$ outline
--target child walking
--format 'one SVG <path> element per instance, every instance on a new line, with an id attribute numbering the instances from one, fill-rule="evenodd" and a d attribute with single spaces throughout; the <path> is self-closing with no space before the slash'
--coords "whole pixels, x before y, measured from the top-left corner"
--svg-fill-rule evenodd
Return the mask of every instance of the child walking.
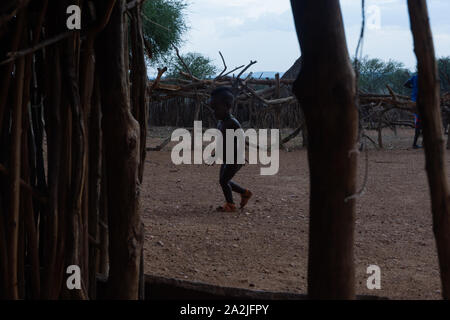
<path id="1" fill-rule="evenodd" d="M 242 168 L 243 164 L 237 164 L 237 142 L 236 137 L 233 142 L 227 142 L 229 143 L 233 143 L 234 153 L 234 161 L 231 165 L 226 163 L 226 149 L 227 143 L 226 134 L 226 130 L 229 129 L 235 130 L 241 128 L 241 126 L 237 119 L 229 112 L 234 104 L 234 97 L 230 89 L 226 87 L 218 87 L 211 94 L 210 105 L 218 122 L 218 128 L 221 132 L 223 137 L 223 163 L 220 169 L 220 176 L 219 181 L 226 201 L 224 205 L 217 208 L 217 211 L 226 212 L 236 212 L 237 210 L 233 200 L 233 192 L 239 193 L 241 197 L 240 208 L 244 207 L 252 196 L 252 194 L 248 189 L 244 189 L 232 180 L 236 173 Z"/>

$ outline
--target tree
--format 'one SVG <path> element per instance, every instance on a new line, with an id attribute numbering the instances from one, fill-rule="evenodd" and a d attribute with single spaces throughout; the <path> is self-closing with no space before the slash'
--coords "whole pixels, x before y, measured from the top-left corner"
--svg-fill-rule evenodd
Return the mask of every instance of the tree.
<path id="1" fill-rule="evenodd" d="M 172 51 L 172 46 L 179 46 L 182 42 L 182 35 L 188 30 L 184 14 L 187 4 L 184 0 L 153 0 L 151 1 L 145 1 L 143 7 L 143 26 L 144 38 L 147 45 L 147 50 L 151 50 L 152 59 L 151 64 L 164 59 L 171 55 Z"/>
<path id="2" fill-rule="evenodd" d="M 397 93 L 405 95 L 409 95 L 409 90 L 403 86 L 403 85 L 411 75 L 411 73 L 408 69 L 404 67 L 403 63 L 394 60 L 390 60 L 386 62 L 377 58 L 368 58 L 367 56 L 359 61 L 359 89 L 364 92 L 383 94 L 389 94 L 386 85 L 388 85 Z"/>
<path id="3" fill-rule="evenodd" d="M 357 152 L 358 112 L 355 104 L 356 86 L 355 76 L 348 53 L 341 11 L 338 0 L 315 1 L 301 0 L 291 0 L 292 9 L 302 54 L 302 68 L 292 88 L 304 112 L 308 133 L 308 161 L 310 173 L 310 208 L 308 278 L 308 296 L 313 299 L 354 299 L 355 295 L 354 238 L 355 201 L 353 196 L 356 192 Z"/>
<path id="4" fill-rule="evenodd" d="M 438 59 L 438 67 L 441 86 L 441 91 L 442 93 L 449 92 L 450 90 L 450 56 L 448 57 L 442 57 Z"/>
<path id="5" fill-rule="evenodd" d="M 188 67 L 194 76 L 201 79 L 210 77 L 216 74 L 218 69 L 212 62 L 211 58 L 201 55 L 203 54 L 192 52 L 180 56 Z M 180 71 L 187 72 L 184 67 L 182 62 L 177 57 L 173 57 L 170 62 L 168 70 L 166 76 L 170 78 L 176 78 L 180 77 Z"/>
<path id="6" fill-rule="evenodd" d="M 413 73 L 402 64 L 404 63 L 393 60 L 386 61 L 376 58 L 368 58 L 367 56 L 359 61 L 359 68 L 360 72 L 359 77 L 359 89 L 364 92 L 383 94 L 389 94 L 386 85 L 388 85 L 397 93 L 404 95 L 409 95 L 411 91 L 403 86 L 403 85 L 408 78 L 412 76 Z M 442 93 L 450 91 L 450 57 L 442 57 L 437 60 L 438 68 L 441 86 Z"/>

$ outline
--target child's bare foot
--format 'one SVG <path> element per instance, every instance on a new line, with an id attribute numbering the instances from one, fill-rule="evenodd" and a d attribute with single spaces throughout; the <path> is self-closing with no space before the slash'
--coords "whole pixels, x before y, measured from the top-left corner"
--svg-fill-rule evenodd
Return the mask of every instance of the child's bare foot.
<path id="1" fill-rule="evenodd" d="M 249 200 L 252 196 L 252 192 L 251 192 L 248 190 L 247 190 L 242 194 L 241 195 L 241 199 L 240 208 L 246 207 L 245 206 L 248 202 Z"/>
<path id="2" fill-rule="evenodd" d="M 236 207 L 234 203 L 224 203 L 226 204 L 217 208 L 217 211 L 222 212 L 237 212 Z"/>

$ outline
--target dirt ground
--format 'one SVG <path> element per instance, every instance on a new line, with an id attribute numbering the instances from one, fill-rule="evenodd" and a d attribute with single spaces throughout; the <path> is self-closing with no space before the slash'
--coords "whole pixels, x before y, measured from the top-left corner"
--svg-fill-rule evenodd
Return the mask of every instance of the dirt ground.
<path id="1" fill-rule="evenodd" d="M 148 152 L 146 161 L 145 180 L 142 191 L 143 209 L 143 218 L 146 228 L 145 245 L 146 273 L 219 285 L 263 290 L 306 293 L 307 252 L 308 246 L 308 215 L 309 179 L 306 150 L 299 148 L 300 138 L 289 143 L 290 151 L 280 151 L 280 172 L 274 176 L 260 176 L 258 165 L 247 165 L 237 174 L 235 181 L 253 191 L 254 196 L 243 211 L 236 213 L 217 213 L 214 208 L 224 203 L 218 180 L 219 166 L 193 165 L 176 166 L 171 162 L 169 146 L 158 152 Z M 357 294 L 367 294 L 387 297 L 393 299 L 440 299 L 440 283 L 437 256 L 432 230 L 432 224 L 423 150 L 411 150 L 413 130 L 403 129 L 395 134 L 387 129 L 384 134 L 385 150 L 376 150 L 371 146 L 369 153 L 369 175 L 366 192 L 357 202 L 356 215 L 355 254 Z M 368 290 L 366 286 L 366 268 L 373 263 L 381 268 L 381 290 Z M 147 146 L 155 146 L 171 132 L 171 128 L 152 128 Z M 362 182 L 365 160 L 361 154 L 359 168 L 360 186 Z M 450 172 L 450 158 L 446 155 L 447 172 Z M 375 132 L 368 132 L 371 137 L 376 138 Z"/>

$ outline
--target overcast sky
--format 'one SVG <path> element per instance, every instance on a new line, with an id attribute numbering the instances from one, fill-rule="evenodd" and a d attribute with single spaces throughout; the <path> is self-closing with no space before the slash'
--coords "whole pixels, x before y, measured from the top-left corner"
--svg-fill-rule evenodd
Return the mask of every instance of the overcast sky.
<path id="1" fill-rule="evenodd" d="M 259 61 L 251 71 L 286 71 L 299 56 L 300 52 L 295 31 L 289 0 L 188 0 L 187 19 L 190 29 L 185 36 L 186 42 L 181 48 L 182 53 L 193 51 L 207 55 L 220 67 L 221 61 L 218 53 L 219 49 L 225 57 L 229 68 L 248 63 L 250 59 Z M 376 57 L 386 60 L 393 59 L 403 62 L 408 68 L 415 68 L 415 61 L 407 11 L 406 0 L 366 0 L 366 7 L 378 6 L 380 14 L 380 28 L 375 24 L 373 28 L 366 29 L 363 54 L 372 57 Z M 450 56 L 450 0 L 427 0 L 428 4 L 437 56 Z M 341 0 L 348 46 L 352 57 L 355 50 L 361 26 L 361 0 Z M 376 23 L 376 11 L 372 9 L 371 18 L 370 22 Z"/>

